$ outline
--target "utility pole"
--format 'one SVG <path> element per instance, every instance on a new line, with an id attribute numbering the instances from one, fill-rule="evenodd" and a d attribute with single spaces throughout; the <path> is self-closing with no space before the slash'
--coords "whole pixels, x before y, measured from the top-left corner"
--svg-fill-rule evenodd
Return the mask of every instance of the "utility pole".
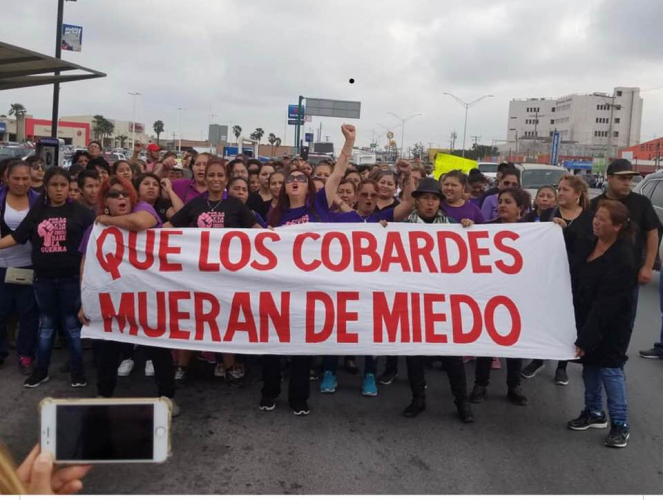
<path id="1" fill-rule="evenodd" d="M 132 151 L 133 151 L 135 143 L 135 139 L 136 119 L 136 97 L 142 95 L 141 93 L 135 92 L 129 92 L 127 93 L 133 97 L 133 116 L 132 121 Z"/>
<path id="2" fill-rule="evenodd" d="M 181 131 L 181 111 L 186 110 L 186 108 L 179 107 L 178 110 L 178 132 L 177 130 L 178 138 L 178 152 L 181 152 L 181 136 L 182 138 Z"/>
<path id="3" fill-rule="evenodd" d="M 51 137 L 57 138 L 58 134 L 59 99 L 60 89 L 59 82 L 54 83 L 52 112 Z M 62 29 L 63 22 L 64 0 L 58 0 L 57 22 L 56 31 L 56 39 L 55 56 L 57 59 L 61 59 Z M 59 70 L 54 73 L 56 77 L 60 75 Z"/>
<path id="4" fill-rule="evenodd" d="M 457 134 L 455 130 L 451 133 L 450 140 L 450 151 L 453 152 L 455 148 L 455 143 L 457 138 Z"/>
<path id="5" fill-rule="evenodd" d="M 468 109 L 484 99 L 495 97 L 492 95 L 485 95 L 471 102 L 467 103 L 453 94 L 445 92 L 444 95 L 447 95 L 453 98 L 460 104 L 465 108 L 464 130 L 463 135 L 463 144 L 462 157 L 465 157 L 465 144 L 467 127 Z"/>
<path id="6" fill-rule="evenodd" d="M 536 108 L 537 110 L 534 115 L 529 115 L 530 117 L 534 117 L 534 127 L 535 127 L 534 131 L 535 135 L 534 140 L 534 154 L 537 158 L 538 156 L 538 130 L 539 118 L 543 118 L 547 115 L 540 115 L 538 112 L 538 108 Z"/>

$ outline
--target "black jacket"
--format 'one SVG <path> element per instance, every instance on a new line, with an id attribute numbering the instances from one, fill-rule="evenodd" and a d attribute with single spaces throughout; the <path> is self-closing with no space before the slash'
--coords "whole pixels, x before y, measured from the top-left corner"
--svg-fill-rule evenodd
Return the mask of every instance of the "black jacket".
<path id="1" fill-rule="evenodd" d="M 628 358 L 626 354 L 632 333 L 630 328 L 633 291 L 637 283 L 636 274 L 636 267 L 630 245 L 624 239 L 620 239 L 601 256 L 591 262 L 586 261 L 596 245 L 596 240 L 591 244 L 582 244 L 574 257 L 578 259 L 572 267 L 573 294 L 576 324 L 578 335 L 576 345 L 585 351 L 586 355 L 582 359 L 582 363 L 609 368 L 621 368 Z"/>

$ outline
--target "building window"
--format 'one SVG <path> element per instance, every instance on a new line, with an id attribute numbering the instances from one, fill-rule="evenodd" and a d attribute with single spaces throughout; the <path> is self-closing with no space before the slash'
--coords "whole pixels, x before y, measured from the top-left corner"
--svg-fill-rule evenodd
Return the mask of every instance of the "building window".
<path id="1" fill-rule="evenodd" d="M 621 97 L 622 95 L 622 91 L 617 91 L 616 94 L 617 97 Z"/>
<path id="2" fill-rule="evenodd" d="M 553 119 L 551 119 L 550 122 L 551 125 L 555 123 L 555 120 Z"/>
<path id="3" fill-rule="evenodd" d="M 619 137 L 619 133 L 618 131 L 614 131 L 613 136 L 614 137 L 616 138 Z"/>
<path id="4" fill-rule="evenodd" d="M 620 118 L 615 118 L 614 121 L 615 124 L 619 124 L 620 122 Z"/>
<path id="5" fill-rule="evenodd" d="M 615 110 L 620 111 L 622 107 L 621 105 L 616 105 L 615 108 Z"/>
<path id="6" fill-rule="evenodd" d="M 553 107 L 552 108 L 551 112 L 553 112 L 554 113 L 556 109 L 557 108 Z"/>

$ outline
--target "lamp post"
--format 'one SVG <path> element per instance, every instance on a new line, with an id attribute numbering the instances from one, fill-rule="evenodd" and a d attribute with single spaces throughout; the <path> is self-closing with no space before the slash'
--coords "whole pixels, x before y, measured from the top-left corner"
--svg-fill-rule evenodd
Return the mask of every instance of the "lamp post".
<path id="1" fill-rule="evenodd" d="M 404 137 L 405 123 L 411 119 L 418 116 L 420 116 L 424 113 L 416 113 L 404 119 L 392 112 L 388 112 L 388 113 L 396 118 L 403 123 L 401 123 L 402 128 L 401 147 L 401 157 L 405 156 L 404 155 Z"/>
<path id="2" fill-rule="evenodd" d="M 64 6 L 64 1 L 77 1 L 75 0 L 58 0 L 56 35 L 55 59 L 61 59 L 62 31 L 63 24 Z M 52 109 L 51 137 L 57 138 L 58 130 L 59 100 L 60 90 L 60 86 L 57 81 L 54 86 Z M 54 73 L 56 77 L 60 75 L 60 71 Z"/>
<path id="3" fill-rule="evenodd" d="M 181 152 L 181 112 L 187 108 L 178 107 L 178 152 Z"/>
<path id="4" fill-rule="evenodd" d="M 133 102 L 132 135 L 132 151 L 133 151 L 135 144 L 135 140 L 136 118 L 136 97 L 142 95 L 141 93 L 137 92 L 129 92 L 127 93 L 133 97 Z"/>
<path id="5" fill-rule="evenodd" d="M 445 92 L 444 95 L 447 95 L 453 98 L 460 104 L 465 108 L 464 129 L 463 136 L 463 140 L 462 157 L 465 157 L 466 133 L 467 129 L 468 109 L 484 99 L 495 97 L 492 95 L 485 95 L 475 100 L 468 103 L 464 101 L 456 96 L 450 93 Z"/>

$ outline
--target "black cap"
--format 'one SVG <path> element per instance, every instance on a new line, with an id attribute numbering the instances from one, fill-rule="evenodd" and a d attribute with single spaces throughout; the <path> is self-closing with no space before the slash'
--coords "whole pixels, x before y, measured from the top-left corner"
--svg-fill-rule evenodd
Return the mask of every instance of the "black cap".
<path id="1" fill-rule="evenodd" d="M 443 199 L 444 197 L 439 182 L 433 178 L 426 177 L 421 179 L 418 187 L 412 194 L 413 197 L 417 198 L 423 194 L 428 193 L 434 194 Z"/>
<path id="2" fill-rule="evenodd" d="M 610 163 L 607 169 L 607 175 L 633 175 L 637 174 L 632 165 L 630 161 L 626 159 L 617 159 Z"/>

